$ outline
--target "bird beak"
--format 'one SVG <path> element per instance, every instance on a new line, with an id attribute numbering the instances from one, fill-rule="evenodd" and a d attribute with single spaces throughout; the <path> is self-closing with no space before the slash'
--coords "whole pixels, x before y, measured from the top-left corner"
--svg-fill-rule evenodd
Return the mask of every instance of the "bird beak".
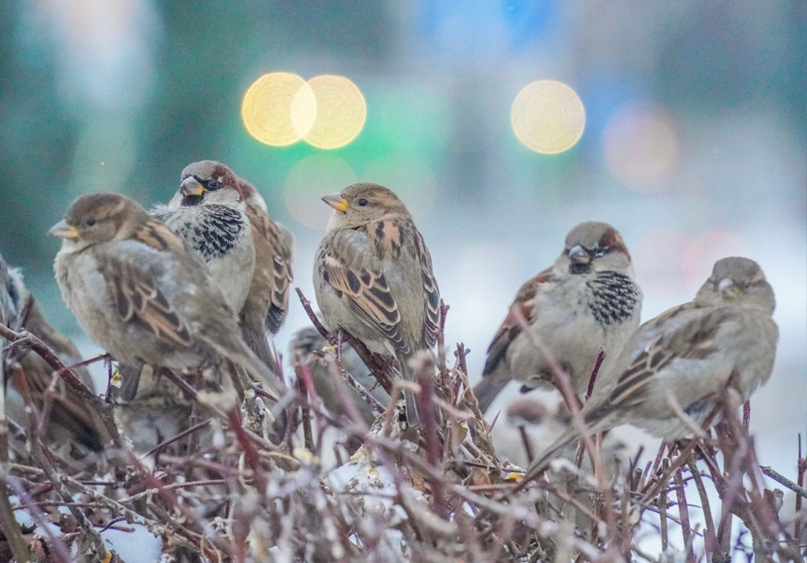
<path id="1" fill-rule="evenodd" d="M 64 219 L 63 219 L 49 229 L 48 234 L 59 238 L 72 240 L 78 238 L 78 231 L 76 227 L 68 225 Z"/>
<path id="2" fill-rule="evenodd" d="M 731 278 L 723 278 L 718 284 L 718 291 L 727 297 L 736 297 L 740 291 Z"/>
<path id="3" fill-rule="evenodd" d="M 182 181 L 180 187 L 180 191 L 183 196 L 200 196 L 204 194 L 206 190 L 202 184 L 193 176 L 189 176 Z"/>
<path id="4" fill-rule="evenodd" d="M 349 206 L 348 201 L 343 198 L 340 194 L 331 194 L 331 195 L 322 196 L 322 200 L 327 204 L 336 210 L 345 213 Z"/>
<path id="5" fill-rule="evenodd" d="M 568 256 L 572 263 L 577 264 L 585 265 L 591 263 L 591 258 L 588 252 L 580 245 L 575 245 L 569 249 Z"/>

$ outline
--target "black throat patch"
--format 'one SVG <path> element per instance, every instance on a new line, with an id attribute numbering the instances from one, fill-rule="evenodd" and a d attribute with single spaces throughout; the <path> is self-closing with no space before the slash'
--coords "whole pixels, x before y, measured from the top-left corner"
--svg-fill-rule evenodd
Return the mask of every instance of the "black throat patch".
<path id="1" fill-rule="evenodd" d="M 638 287 L 628 276 L 612 271 L 599 272 L 587 285 L 591 291 L 591 298 L 588 304 L 593 315 L 599 322 L 606 325 L 619 324 L 633 317 L 637 312 L 637 306 L 640 294 Z"/>
<path id="2" fill-rule="evenodd" d="M 214 258 L 226 255 L 233 247 L 237 240 L 248 226 L 244 215 L 236 209 L 221 205 L 210 205 L 205 207 L 202 224 L 194 226 L 187 222 L 181 224 L 176 232 L 189 243 L 203 258 L 207 262 Z"/>

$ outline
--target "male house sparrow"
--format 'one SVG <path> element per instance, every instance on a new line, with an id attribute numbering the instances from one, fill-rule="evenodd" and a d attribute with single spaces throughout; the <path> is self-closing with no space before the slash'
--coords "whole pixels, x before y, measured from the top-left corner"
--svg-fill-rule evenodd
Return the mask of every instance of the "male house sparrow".
<path id="1" fill-rule="evenodd" d="M 205 160 L 190 164 L 182 171 L 179 191 L 166 206 L 156 206 L 152 213 L 164 222 L 166 226 L 179 235 L 205 262 L 211 277 L 221 290 L 229 306 L 238 314 L 246 301 L 252 281 L 255 264 L 255 249 L 250 223 L 245 212 L 245 204 L 237 188 L 237 177 L 230 168 L 216 161 Z"/>
<path id="2" fill-rule="evenodd" d="M 564 249 L 553 265 L 525 283 L 520 289 L 511 307 L 520 311 L 533 333 L 546 347 L 556 362 L 570 377 L 575 392 L 581 393 L 586 390 L 600 350 L 604 349 L 607 355 L 601 373 L 619 352 L 623 344 L 639 325 L 642 293 L 635 281 L 630 255 L 619 233 L 610 225 L 600 222 L 584 222 L 573 228 L 566 237 Z M 534 344 L 529 334 L 525 334 L 514 313 L 510 311 L 489 346 L 482 380 L 474 389 L 483 413 L 510 379 L 521 380 L 529 388 L 547 385 L 554 379 L 547 360 Z"/>
<path id="3" fill-rule="evenodd" d="M 53 444 L 79 443 L 95 451 L 101 450 L 106 436 L 103 426 L 84 405 L 77 393 L 62 381 L 58 380 L 47 429 L 47 437 Z M 82 358 L 72 341 L 53 328 L 47 321 L 41 308 L 30 293 L 24 282 L 22 272 L 16 268 L 9 268 L 5 290 L 0 292 L 7 296 L 12 307 L 13 314 L 9 321 L 13 328 L 22 328 L 41 339 L 68 366 L 82 362 Z M 19 364 L 36 408 L 41 411 L 44 403 L 45 392 L 52 382 L 53 368 L 34 351 L 25 350 L 14 360 Z M 4 380 L 12 385 L 7 398 L 7 409 L 12 419 L 25 426 L 25 405 L 17 387 L 13 372 L 7 364 Z M 93 391 L 93 381 L 85 366 L 73 367 L 73 372 Z"/>
<path id="4" fill-rule="evenodd" d="M 323 200 L 334 209 L 327 232 L 316 253 L 314 269 L 314 285 L 316 297 L 326 326 L 332 331 L 345 330 L 364 344 L 372 352 L 397 357 L 401 374 L 407 379 L 416 380 L 408 361 L 420 351 L 430 351 L 436 342 L 440 311 L 440 294 L 433 272 L 430 254 L 405 205 L 391 190 L 376 184 L 358 183 L 347 187 L 339 194 L 324 196 Z M 409 424 L 417 425 L 419 421 L 415 400 L 411 393 L 405 393 Z"/>
<path id="5" fill-rule="evenodd" d="M 191 255 L 182 239 L 131 199 L 117 194 L 101 193 L 81 196 L 70 206 L 64 219 L 50 229 L 49 233 L 64 240 L 55 260 L 56 277 L 64 300 L 85 332 L 120 362 L 138 369 L 145 365 L 166 367 L 177 372 L 217 362 L 221 356 L 242 367 L 277 393 L 277 376 L 255 356 L 241 338 L 235 314 L 205 268 Z"/>
<path id="6" fill-rule="evenodd" d="M 286 227 L 273 221 L 269 216 L 265 201 L 253 186 L 245 180 L 238 178 L 236 184 L 236 188 L 245 204 L 245 211 L 251 225 L 252 233 L 255 249 L 255 268 L 248 294 L 240 314 L 241 324 L 245 339 L 264 363 L 271 366 L 275 359 L 268 347 L 265 332 L 276 334 L 288 313 L 289 291 L 292 280 L 291 261 L 292 255 L 293 235 Z"/>
<path id="7" fill-rule="evenodd" d="M 682 438 L 691 434 L 690 428 L 675 411 L 674 404 L 697 424 L 702 424 L 719 403 L 727 386 L 736 389 L 742 402 L 748 400 L 753 392 L 771 377 L 779 330 L 772 318 L 775 305 L 774 293 L 758 264 L 746 258 L 731 257 L 718 260 L 711 274 L 692 301 L 672 308 L 642 325 L 626 343 L 621 354 L 597 383 L 594 392 L 580 414 L 592 434 L 623 424 L 634 424 L 668 441 Z M 560 448 L 581 435 L 575 426 L 571 426 L 531 466 L 527 474 L 532 475 L 544 466 Z"/>

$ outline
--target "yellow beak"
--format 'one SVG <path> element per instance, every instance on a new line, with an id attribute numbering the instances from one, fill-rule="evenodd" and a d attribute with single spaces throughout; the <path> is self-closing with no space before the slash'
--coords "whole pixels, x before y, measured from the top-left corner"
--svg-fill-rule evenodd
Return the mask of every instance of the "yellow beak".
<path id="1" fill-rule="evenodd" d="M 74 239 L 78 238 L 78 231 L 76 227 L 68 225 L 64 219 L 63 219 L 49 229 L 48 233 L 49 235 L 64 239 Z"/>
<path id="2" fill-rule="evenodd" d="M 189 176 L 181 182 L 180 188 L 180 192 L 185 196 L 200 196 L 204 194 L 206 190 L 202 184 L 198 180 L 192 176 Z"/>
<path id="3" fill-rule="evenodd" d="M 340 194 L 332 194 L 321 197 L 323 201 L 334 209 L 343 213 L 348 209 L 349 205 L 348 201 L 343 198 Z"/>

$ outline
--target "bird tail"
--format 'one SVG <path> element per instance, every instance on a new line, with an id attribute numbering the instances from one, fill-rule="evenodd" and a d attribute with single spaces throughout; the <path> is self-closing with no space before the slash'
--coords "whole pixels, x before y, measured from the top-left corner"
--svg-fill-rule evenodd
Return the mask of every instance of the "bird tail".
<path id="1" fill-rule="evenodd" d="M 399 354 L 397 359 L 401 370 L 401 376 L 408 381 L 419 382 L 423 376 L 432 380 L 436 377 L 435 373 L 436 365 L 436 358 L 431 350 L 421 350 L 414 354 L 408 355 Z M 420 401 L 415 393 L 408 391 L 404 391 L 407 421 L 411 427 L 421 427 L 421 422 Z M 436 425 L 441 423 L 442 417 L 438 407 L 434 404 L 434 410 L 436 418 Z M 409 363 L 413 362 L 414 366 Z"/>
<path id="2" fill-rule="evenodd" d="M 494 375 L 483 376 L 481 381 L 473 388 L 473 392 L 478 401 L 481 412 L 485 413 L 499 394 L 509 382 L 507 378 L 498 377 Z"/>
<path id="3" fill-rule="evenodd" d="M 269 345 L 267 337 L 263 330 L 256 330 L 254 326 L 262 326 L 262 323 L 250 323 L 248 319 L 242 317 L 241 322 L 243 339 L 249 347 L 263 363 L 276 373 L 278 372 L 277 364 L 273 353 Z"/>
<path id="4" fill-rule="evenodd" d="M 212 339 L 207 342 L 213 349 L 224 357 L 247 370 L 257 381 L 263 382 L 267 389 L 279 398 L 285 394 L 286 388 L 285 384 L 275 371 L 262 362 L 240 337 L 223 341 Z"/>

